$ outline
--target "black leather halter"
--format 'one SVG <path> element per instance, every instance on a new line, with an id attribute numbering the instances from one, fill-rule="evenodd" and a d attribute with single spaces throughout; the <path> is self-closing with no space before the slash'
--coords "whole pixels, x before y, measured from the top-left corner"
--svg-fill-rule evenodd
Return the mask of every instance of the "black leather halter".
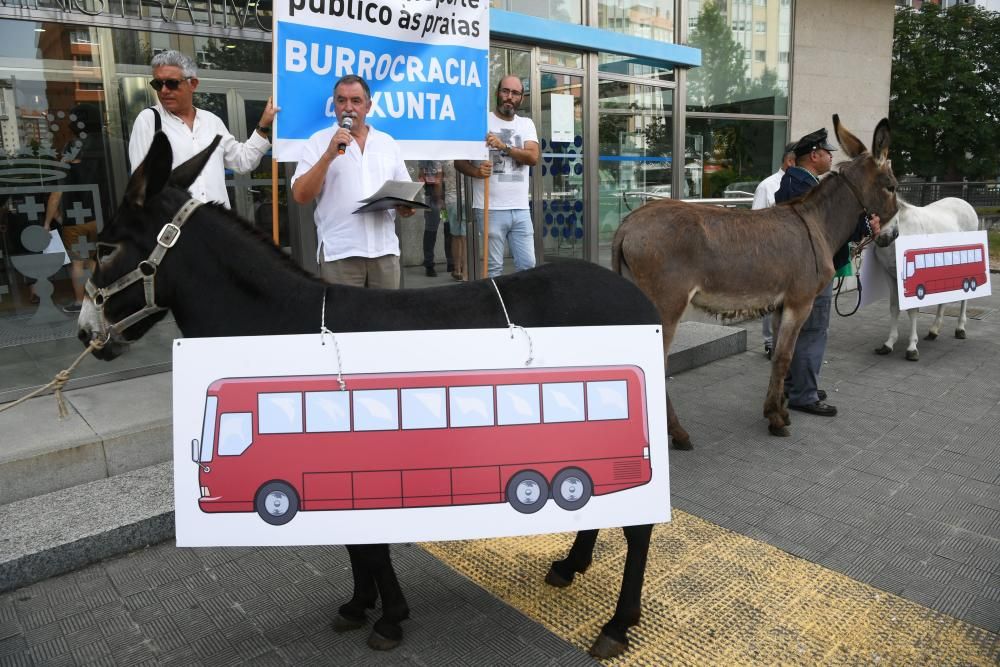
<path id="1" fill-rule="evenodd" d="M 156 245 L 146 260 L 140 262 L 136 268 L 103 288 L 97 288 L 91 278 L 87 281 L 85 289 L 88 296 L 92 301 L 98 312 L 102 339 L 107 340 L 113 335 L 121 336 L 124 330 L 149 316 L 168 309 L 155 304 L 155 277 L 160 263 L 168 250 L 176 244 L 181 232 L 181 228 L 203 202 L 193 199 L 188 199 L 175 214 L 172 220 L 164 225 L 157 236 Z M 114 324 L 108 325 L 104 312 L 105 305 L 110 297 L 120 292 L 142 279 L 146 302 L 144 307 Z"/>

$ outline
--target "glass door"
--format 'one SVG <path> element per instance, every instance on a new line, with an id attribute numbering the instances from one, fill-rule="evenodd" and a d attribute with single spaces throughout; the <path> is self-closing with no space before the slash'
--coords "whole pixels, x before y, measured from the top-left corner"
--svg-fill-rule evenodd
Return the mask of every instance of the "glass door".
<path id="1" fill-rule="evenodd" d="M 582 75 L 543 71 L 540 74 L 540 124 L 538 128 L 541 153 L 540 168 L 536 169 L 535 181 L 541 184 L 540 212 L 536 213 L 535 228 L 541 237 L 542 255 L 546 261 L 564 257 L 583 258 L 586 234 L 585 215 L 584 111 L 585 107 L 583 79 Z"/>

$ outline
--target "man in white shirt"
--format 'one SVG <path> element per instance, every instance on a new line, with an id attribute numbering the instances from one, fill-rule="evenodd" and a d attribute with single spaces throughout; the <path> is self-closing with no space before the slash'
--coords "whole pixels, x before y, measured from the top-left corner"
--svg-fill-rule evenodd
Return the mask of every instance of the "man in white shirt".
<path id="1" fill-rule="evenodd" d="M 796 158 L 794 149 L 797 142 L 792 142 L 785 145 L 781 166 L 778 171 L 761 181 L 755 190 L 752 209 L 762 209 L 774 206 L 775 202 L 775 194 L 779 188 L 786 169 L 795 165 Z M 771 324 L 771 313 L 766 313 L 762 319 L 762 330 L 764 341 L 765 354 L 770 360 L 773 350 L 773 334 Z"/>
<path id="2" fill-rule="evenodd" d="M 347 74 L 335 84 L 333 93 L 338 126 L 317 131 L 307 142 L 292 178 L 293 200 L 302 205 L 317 201 L 314 215 L 318 244 L 317 256 L 323 279 L 329 282 L 364 287 L 397 289 L 400 281 L 399 242 L 395 232 L 395 214 L 410 217 L 415 211 L 408 207 L 358 214 L 352 212 L 362 205 L 361 200 L 375 193 L 387 180 L 411 181 L 397 144 L 391 136 L 366 123 L 366 117 L 372 106 L 370 88 L 363 78 Z M 345 127 L 344 118 L 351 118 L 350 128 Z"/>
<path id="3" fill-rule="evenodd" d="M 538 163 L 540 152 L 536 129 L 531 119 L 516 114 L 524 95 L 523 84 L 517 76 L 508 75 L 502 78 L 497 88 L 495 111 L 488 116 L 488 130 L 486 142 L 490 150 L 490 160 L 477 164 L 462 160 L 455 161 L 455 166 L 460 172 L 477 180 L 473 181 L 473 207 L 480 236 L 484 227 L 484 180 L 490 178 L 488 249 L 488 276 L 493 277 L 502 274 L 505 245 L 509 245 L 516 270 L 528 269 L 535 265 L 533 228 L 529 210 L 530 168 Z"/>
<path id="4" fill-rule="evenodd" d="M 139 113 L 135 120 L 129 142 L 129 159 L 133 172 L 144 161 L 156 131 L 162 131 L 170 141 L 173 158 L 172 167 L 178 166 L 208 146 L 218 134 L 224 137 L 199 176 L 188 189 L 192 197 L 203 202 L 217 202 L 229 209 L 229 198 L 225 183 L 225 168 L 244 174 L 255 168 L 270 148 L 269 133 L 276 110 L 270 97 L 255 130 L 245 143 L 237 142 L 220 118 L 206 110 L 193 106 L 193 95 L 198 86 L 197 67 L 188 56 L 178 51 L 168 50 L 155 55 L 151 62 L 153 77 L 150 84 L 156 92 L 159 103 Z"/>

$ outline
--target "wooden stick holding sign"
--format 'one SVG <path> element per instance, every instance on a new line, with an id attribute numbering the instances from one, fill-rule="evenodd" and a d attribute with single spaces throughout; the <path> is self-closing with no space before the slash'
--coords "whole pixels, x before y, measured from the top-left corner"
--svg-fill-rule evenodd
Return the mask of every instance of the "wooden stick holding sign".
<path id="1" fill-rule="evenodd" d="M 488 244 L 489 220 L 489 186 L 490 178 L 488 175 L 484 182 L 484 198 L 483 217 L 484 221 L 483 230 L 483 278 L 489 277 L 488 268 L 488 258 L 489 248 Z"/>
<path id="2" fill-rule="evenodd" d="M 272 235 L 273 241 L 276 246 L 280 247 L 279 232 L 278 195 L 278 163 L 276 159 L 272 158 L 271 163 L 271 174 L 272 196 L 271 208 L 272 222 Z"/>

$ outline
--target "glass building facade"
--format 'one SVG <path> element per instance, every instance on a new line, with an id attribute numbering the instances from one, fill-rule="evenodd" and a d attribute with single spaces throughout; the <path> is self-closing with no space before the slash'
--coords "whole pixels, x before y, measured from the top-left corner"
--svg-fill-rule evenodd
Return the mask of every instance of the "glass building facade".
<path id="1" fill-rule="evenodd" d="M 710 199 L 743 197 L 775 169 L 788 134 L 792 0 L 493 0 L 490 81 L 508 72 L 522 77 L 526 94 L 520 111 L 536 123 L 543 156 L 532 177 L 532 207 L 537 257 L 545 262 L 573 256 L 609 266 L 611 237 L 625 215 L 652 197 Z M 165 49 L 179 49 L 197 60 L 200 83 L 194 103 L 219 115 L 238 139 L 245 138 L 259 117 L 272 86 L 269 4 L 248 0 L 137 3 L 84 0 L 71 6 L 54 0 L 0 6 L 0 403 L 46 383 L 80 352 L 71 304 L 78 301 L 94 255 L 93 236 L 114 214 L 128 178 L 127 142 L 134 117 L 156 100 L 148 82 L 150 57 Z M 293 204 L 284 187 L 294 165 L 278 165 L 277 193 L 273 191 L 270 159 L 250 174 L 228 174 L 231 207 L 270 235 L 273 226 L 272 202 L 277 198 L 279 244 L 308 270 L 314 268 L 315 246 L 311 209 Z M 169 339 L 178 333 L 167 321 L 130 353 L 109 364 L 86 360 L 75 375 L 77 385 L 169 369 Z M 423 276 L 423 224 L 400 229 L 406 287 L 450 282 L 445 270 L 436 281 Z M 671 46 L 700 49 L 701 66 L 694 68 L 670 58 Z M 446 162 L 445 184 L 462 203 L 466 187 Z M 443 265 L 445 248 L 439 231 L 434 254 Z M 410 171 L 418 179 L 422 167 L 416 160 Z M 468 224 L 462 212 L 451 224 Z"/>

